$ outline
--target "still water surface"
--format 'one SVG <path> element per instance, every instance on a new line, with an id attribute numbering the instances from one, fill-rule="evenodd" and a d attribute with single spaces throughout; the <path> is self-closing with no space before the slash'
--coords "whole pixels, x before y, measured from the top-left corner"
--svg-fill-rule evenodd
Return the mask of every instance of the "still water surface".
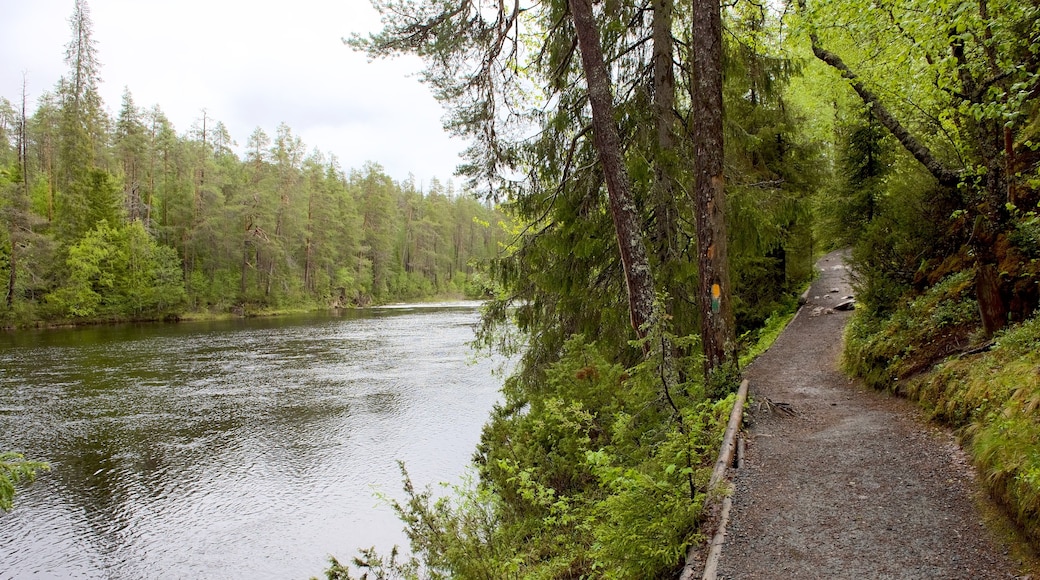
<path id="1" fill-rule="evenodd" d="M 376 490 L 401 497 L 397 459 L 404 460 L 417 484 L 458 480 L 468 462 L 486 417 L 498 395 L 499 379 L 491 374 L 500 361 L 476 360 L 468 347 L 478 315 L 475 304 L 377 309 L 336 316 L 0 333 L 0 450 L 18 450 L 54 466 L 17 497 L 15 511 L 0 515 L 0 578 L 304 578 L 321 575 L 329 553 L 347 562 L 360 546 L 405 544 L 400 522 L 375 496 Z"/>

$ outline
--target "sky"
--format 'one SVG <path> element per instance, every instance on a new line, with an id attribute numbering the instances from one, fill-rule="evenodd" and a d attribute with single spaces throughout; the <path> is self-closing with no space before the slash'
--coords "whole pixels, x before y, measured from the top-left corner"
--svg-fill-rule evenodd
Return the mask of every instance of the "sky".
<path id="1" fill-rule="evenodd" d="M 466 143 L 442 131 L 442 109 L 416 77 L 422 63 L 413 57 L 373 61 L 342 44 L 342 37 L 378 30 L 380 19 L 368 0 L 297 0 L 277 2 L 250 0 L 87 0 L 100 63 L 101 95 L 108 110 L 115 115 L 127 88 L 140 109 L 158 105 L 182 135 L 203 116 L 226 124 L 241 153 L 249 135 L 259 126 L 273 139 L 278 125 L 284 121 L 309 149 L 336 155 L 345 171 L 370 161 L 380 164 L 393 179 L 401 181 L 412 175 L 420 187 L 434 177 L 444 182 L 452 177 Z M 67 68 L 63 56 L 72 34 L 68 20 L 73 11 L 74 0 L 0 0 L 0 96 L 18 105 L 25 76 L 30 114 L 42 92 L 52 91 Z"/>

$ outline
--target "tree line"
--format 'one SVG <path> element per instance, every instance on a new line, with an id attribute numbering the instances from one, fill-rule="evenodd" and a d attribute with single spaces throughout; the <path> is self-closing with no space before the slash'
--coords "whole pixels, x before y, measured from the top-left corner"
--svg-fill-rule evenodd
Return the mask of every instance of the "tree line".
<path id="1" fill-rule="evenodd" d="M 271 135 L 257 127 L 237 155 L 227 127 L 204 112 L 187 132 L 179 133 L 158 106 L 139 108 L 127 88 L 115 116 L 109 115 L 99 94 L 99 64 L 88 4 L 79 0 L 70 19 L 72 38 L 65 50 L 67 73 L 30 111 L 25 96 L 0 99 L 0 277 L 3 281 L 0 317 L 9 326 L 43 320 L 98 319 L 159 319 L 190 311 L 250 313 L 258 310 L 361 305 L 442 295 L 479 296 L 487 290 L 476 264 L 494 255 L 504 237 L 501 214 L 491 205 L 434 178 L 422 192 L 411 179 L 395 183 L 376 163 L 346 171 L 333 155 L 309 150 L 285 123 Z"/>
<path id="2" fill-rule="evenodd" d="M 475 459 L 480 480 L 445 500 L 413 487 L 405 474 L 405 500 L 394 504 L 410 535 L 412 559 L 366 551 L 354 564 L 380 577 L 589 577 L 634 578 L 685 576 L 684 558 L 696 543 L 721 410 L 738 381 L 740 355 L 764 327 L 776 328 L 820 249 L 851 245 L 862 319 L 884 319 L 952 275 L 968 278 L 981 338 L 1033 316 L 1040 300 L 1037 213 L 1040 196 L 1040 4 L 1015 0 L 804 0 L 782 3 L 650 0 L 555 0 L 515 3 L 374 1 L 383 18 L 383 30 L 350 41 L 374 58 L 413 53 L 426 60 L 424 78 L 445 107 L 451 129 L 473 140 L 463 173 L 520 218 L 525 228 L 509 252 L 492 261 L 490 271 L 500 291 L 485 313 L 481 341 L 521 352 L 521 362 L 483 434 Z M 329 578 L 350 578 L 353 571 L 334 561 Z M 516 324 L 529 338 L 518 345 L 509 325 Z"/>
<path id="3" fill-rule="evenodd" d="M 875 336 L 925 298 L 955 286 L 966 301 L 933 324 L 963 330 L 955 339 L 986 339 L 1034 316 L 1040 296 L 1040 3 L 1017 0 L 802 0 L 784 3 L 640 0 L 514 2 L 375 0 L 384 28 L 348 43 L 376 58 L 415 53 L 426 62 L 421 76 L 445 107 L 447 129 L 472 141 L 460 170 L 470 190 L 508 216 L 508 239 L 492 227 L 496 214 L 474 199 L 394 184 L 375 165 L 345 175 L 331 159 L 308 155 L 286 126 L 271 137 L 254 131 L 239 160 L 222 125 L 204 117 L 186 136 L 176 136 L 157 110 L 138 111 L 128 93 L 115 120 L 106 118 L 96 93 L 96 60 L 83 0 L 77 0 L 66 76 L 31 117 L 6 102 L 2 131 L 9 313 L 21 308 L 56 316 L 119 309 L 159 310 L 158 297 L 199 307 L 231 308 L 307 300 L 362 302 L 474 282 L 471 260 L 484 258 L 489 300 L 477 343 L 521 355 L 475 453 L 478 481 L 447 499 L 405 484 L 406 500 L 394 505 L 407 525 L 414 559 L 365 552 L 358 564 L 383 577 L 664 577 L 680 573 L 687 550 L 696 544 L 717 439 L 747 350 L 792 312 L 818 250 L 851 245 L 862 333 Z M 353 571 L 334 563 L 328 577 L 349 578 Z"/>

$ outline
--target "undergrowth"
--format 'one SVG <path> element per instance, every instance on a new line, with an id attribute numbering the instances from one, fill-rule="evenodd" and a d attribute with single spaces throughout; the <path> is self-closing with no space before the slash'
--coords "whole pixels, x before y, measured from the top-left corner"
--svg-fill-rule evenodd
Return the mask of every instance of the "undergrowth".
<path id="1" fill-rule="evenodd" d="M 771 314 L 765 321 L 762 327 L 742 338 L 742 342 L 746 341 L 750 344 L 739 356 L 739 362 L 742 369 L 770 348 L 797 313 L 797 304 L 795 303 Z"/>
<path id="2" fill-rule="evenodd" d="M 886 318 L 873 317 L 868 311 L 858 310 L 846 330 L 846 347 L 843 354 L 843 365 L 846 371 L 862 378 L 874 388 L 898 390 L 899 382 L 926 370 L 943 358 L 970 348 L 979 340 L 976 331 L 980 324 L 977 304 L 972 293 L 973 272 L 967 271 L 949 276 L 921 296 L 896 308 L 892 315 Z"/>
<path id="3" fill-rule="evenodd" d="M 403 467 L 404 500 L 387 500 L 404 524 L 412 552 L 408 557 L 365 550 L 349 565 L 334 561 L 326 573 L 328 579 L 371 578 L 441 579 L 574 578 L 638 579 L 673 576 L 681 567 L 687 547 L 704 540 L 699 531 L 710 474 L 735 395 L 716 400 L 706 397 L 700 375 L 701 357 L 665 360 L 659 351 L 633 367 L 623 368 L 596 344 L 577 335 L 568 341 L 560 359 L 549 367 L 538 393 L 521 402 L 508 399 L 493 413 L 475 458 L 478 478 L 438 496 L 431 488 L 416 490 Z"/>
<path id="4" fill-rule="evenodd" d="M 644 342 L 651 354 L 629 369 L 613 361 L 612 353 L 580 335 L 573 336 L 536 386 L 523 389 L 507 382 L 504 402 L 493 411 L 474 459 L 475 477 L 444 492 L 415 488 L 402 464 L 404 499 L 384 498 L 404 524 L 411 552 L 404 557 L 396 546 L 388 555 L 366 548 L 347 565 L 333 558 L 325 574 L 329 580 L 373 579 L 568 579 L 573 578 L 636 579 L 676 577 L 689 547 L 706 541 L 700 532 L 706 500 L 717 491 L 706 489 L 735 397 L 732 388 L 704 387 L 701 356 L 664 356 L 665 352 L 700 352 L 697 337 L 672 337 L 658 324 Z M 741 366 L 769 348 L 797 310 L 792 306 L 769 317 L 762 329 L 745 335 Z"/>
<path id="5" fill-rule="evenodd" d="M 932 418 L 955 428 L 989 491 L 1003 505 L 1036 545 L 1040 545 L 1040 412 L 1040 318 L 1035 316 L 998 334 L 989 345 L 978 331 L 978 313 L 970 287 L 971 271 L 952 275 L 915 300 L 900 307 L 887 319 L 874 319 L 867 313 L 858 313 L 847 330 L 844 367 L 876 388 L 891 390 L 919 402 Z"/>

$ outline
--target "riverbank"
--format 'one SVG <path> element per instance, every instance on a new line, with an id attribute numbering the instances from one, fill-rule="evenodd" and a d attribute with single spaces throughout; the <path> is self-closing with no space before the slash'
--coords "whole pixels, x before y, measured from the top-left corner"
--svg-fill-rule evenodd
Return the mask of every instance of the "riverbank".
<path id="1" fill-rule="evenodd" d="M 732 515 L 718 573 L 719 578 L 978 578 L 1013 577 L 1031 564 L 1009 558 L 1009 538 L 996 536 L 984 523 L 993 515 L 978 508 L 981 496 L 973 470 L 950 433 L 927 422 L 922 413 L 907 401 L 879 393 L 845 377 L 838 368 L 843 330 L 851 314 L 833 308 L 840 298 L 852 293 L 841 253 L 832 253 L 819 260 L 820 276 L 812 285 L 806 304 L 770 350 L 748 368 L 752 399 L 746 418 L 751 424 L 744 467 L 735 474 Z"/>
<path id="2" fill-rule="evenodd" d="M 445 302 L 478 301 L 483 300 L 457 293 L 448 293 L 429 296 L 407 301 L 392 301 L 384 303 L 374 303 L 361 306 L 354 305 L 344 306 L 314 305 L 280 308 L 247 305 L 233 308 L 229 310 L 195 310 L 168 314 L 161 317 L 107 317 L 44 319 L 0 323 L 0 331 L 13 331 L 29 329 L 52 329 L 125 324 L 134 324 L 194 322 L 205 322 L 257 318 L 269 318 L 329 312 L 337 312 L 381 308 L 412 304 L 433 304 Z"/>

